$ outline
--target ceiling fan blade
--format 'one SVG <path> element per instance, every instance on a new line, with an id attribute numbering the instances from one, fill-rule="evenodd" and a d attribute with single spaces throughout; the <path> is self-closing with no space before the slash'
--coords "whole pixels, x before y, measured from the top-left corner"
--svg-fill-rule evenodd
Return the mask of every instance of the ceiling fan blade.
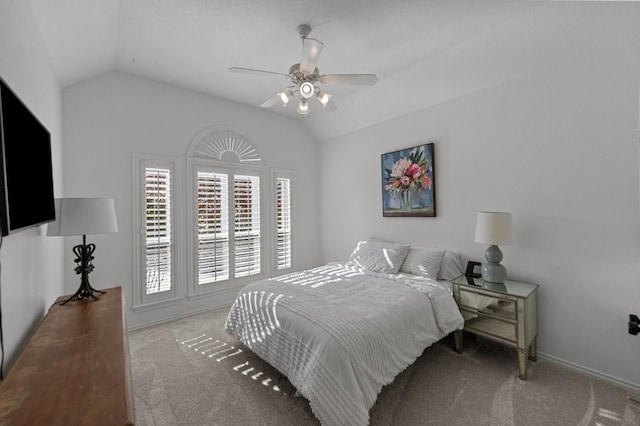
<path id="1" fill-rule="evenodd" d="M 237 73 L 251 74 L 256 75 L 267 75 L 276 77 L 289 78 L 288 74 L 279 73 L 270 71 L 260 70 L 248 68 L 236 67 L 229 67 L 229 71 Z"/>
<path id="2" fill-rule="evenodd" d="M 300 69 L 307 73 L 313 73 L 315 70 L 324 44 L 318 40 L 309 38 L 303 38 L 302 47 L 302 54 L 300 62 Z"/>
<path id="3" fill-rule="evenodd" d="M 329 74 L 320 76 L 320 82 L 326 84 L 338 84 L 361 85 L 375 85 L 378 80 L 376 74 Z"/>
<path id="4" fill-rule="evenodd" d="M 260 107 L 265 108 L 269 108 L 276 104 L 279 100 L 279 96 L 280 95 L 276 94 L 262 103 L 260 106 Z"/>

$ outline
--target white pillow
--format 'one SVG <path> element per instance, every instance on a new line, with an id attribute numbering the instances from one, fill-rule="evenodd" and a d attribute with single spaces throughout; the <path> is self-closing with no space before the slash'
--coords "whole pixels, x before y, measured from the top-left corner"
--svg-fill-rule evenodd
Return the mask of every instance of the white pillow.
<path id="1" fill-rule="evenodd" d="M 397 273 L 411 246 L 395 243 L 376 241 L 359 241 L 356 247 L 350 258 L 351 262 L 358 267 L 369 271 L 383 273 Z"/>
<path id="2" fill-rule="evenodd" d="M 445 249 L 417 247 L 411 247 L 410 250 L 400 268 L 400 272 L 404 272 L 410 274 L 422 276 L 433 279 L 437 279 L 441 266 L 442 261 L 445 253 Z"/>
<path id="3" fill-rule="evenodd" d="M 446 250 L 443 258 L 439 274 L 438 275 L 438 279 L 442 279 L 444 280 L 451 281 L 459 277 L 464 274 L 465 270 L 463 267 L 460 255 L 456 252 L 450 250 Z"/>

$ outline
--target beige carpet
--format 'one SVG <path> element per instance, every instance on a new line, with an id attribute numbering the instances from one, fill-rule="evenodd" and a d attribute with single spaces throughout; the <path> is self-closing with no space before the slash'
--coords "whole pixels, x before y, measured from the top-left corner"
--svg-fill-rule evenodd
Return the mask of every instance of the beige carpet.
<path id="1" fill-rule="evenodd" d="M 640 426 L 640 406 L 627 398 L 638 395 L 623 389 L 544 360 L 530 364 L 529 381 L 517 379 L 517 364 L 514 350 L 492 342 L 471 337 L 465 337 L 465 353 L 459 356 L 453 349 L 452 339 L 447 338 L 427 349 L 417 361 L 383 389 L 370 413 L 370 425 L 549 425 Z M 228 309 L 220 309 L 129 333 L 136 421 L 138 426 L 155 425 L 318 425 L 305 398 L 295 397 L 295 391 L 286 378 L 222 330 Z"/>

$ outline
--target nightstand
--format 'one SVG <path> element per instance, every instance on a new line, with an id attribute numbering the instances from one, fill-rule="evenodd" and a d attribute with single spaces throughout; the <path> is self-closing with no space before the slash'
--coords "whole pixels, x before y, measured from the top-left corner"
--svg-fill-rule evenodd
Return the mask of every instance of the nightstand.
<path id="1" fill-rule="evenodd" d="M 481 278 L 469 278 L 464 275 L 453 281 L 453 289 L 456 302 L 465 320 L 464 331 L 499 341 L 517 348 L 518 354 L 519 376 L 521 380 L 527 380 L 527 359 L 537 361 L 537 350 L 536 346 L 537 332 L 537 313 L 536 294 L 538 285 L 509 280 L 505 280 L 503 284 L 495 284 L 486 282 Z M 457 353 L 462 353 L 463 347 L 463 330 L 456 330 L 454 336 Z M 468 279 L 475 284 L 469 283 Z"/>

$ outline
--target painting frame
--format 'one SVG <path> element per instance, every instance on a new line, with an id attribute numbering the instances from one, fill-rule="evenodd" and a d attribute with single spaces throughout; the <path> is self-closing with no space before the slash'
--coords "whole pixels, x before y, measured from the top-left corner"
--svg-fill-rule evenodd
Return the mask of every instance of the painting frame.
<path id="1" fill-rule="evenodd" d="M 437 217 L 436 204 L 435 158 L 434 143 L 427 143 L 421 145 L 381 154 L 382 202 L 383 217 Z"/>

